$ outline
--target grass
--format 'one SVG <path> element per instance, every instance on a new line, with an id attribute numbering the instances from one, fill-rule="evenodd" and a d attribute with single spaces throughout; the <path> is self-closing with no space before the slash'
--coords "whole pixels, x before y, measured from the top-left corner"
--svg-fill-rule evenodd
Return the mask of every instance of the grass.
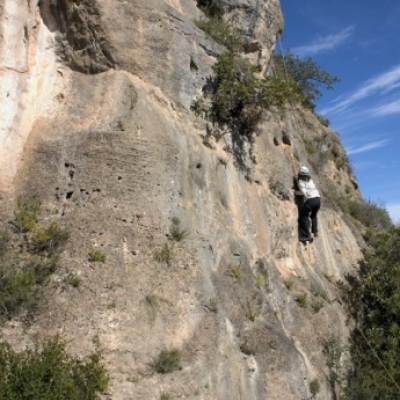
<path id="1" fill-rule="evenodd" d="M 63 279 L 63 283 L 72 287 L 77 288 L 81 285 L 82 281 L 82 279 L 77 275 L 71 272 Z"/>
<path id="2" fill-rule="evenodd" d="M 40 200 L 36 197 L 30 197 L 26 199 L 19 197 L 17 200 L 17 209 L 14 213 L 14 225 L 19 232 L 24 233 L 31 232 L 35 227 L 37 223 L 39 212 L 40 212 L 41 204 Z"/>
<path id="3" fill-rule="evenodd" d="M 311 306 L 312 306 L 312 308 L 315 314 L 316 313 L 317 313 L 324 307 L 324 303 L 321 301 L 314 301 Z"/>
<path id="4" fill-rule="evenodd" d="M 316 151 L 315 144 L 310 140 L 304 139 L 304 142 L 305 148 L 308 154 L 314 154 Z"/>
<path id="5" fill-rule="evenodd" d="M 260 289 L 264 286 L 265 282 L 265 279 L 262 273 L 258 272 L 256 275 L 255 282 L 255 286 L 259 289 Z"/>
<path id="6" fill-rule="evenodd" d="M 164 262 L 168 264 L 170 264 L 172 256 L 172 249 L 173 248 L 169 247 L 168 243 L 165 243 L 161 250 L 157 251 L 155 251 L 153 255 L 155 260 L 156 260 L 159 262 Z"/>
<path id="7" fill-rule="evenodd" d="M 160 352 L 153 365 L 156 372 L 163 374 L 170 373 L 175 371 L 181 369 L 181 350 L 176 349 L 169 350 L 165 349 Z"/>
<path id="8" fill-rule="evenodd" d="M 231 277 L 236 281 L 234 282 L 240 282 L 242 278 L 242 274 L 241 272 L 240 265 L 230 265 L 228 269 L 228 272 Z"/>
<path id="9" fill-rule="evenodd" d="M 93 250 L 89 253 L 88 260 L 91 262 L 100 262 L 104 263 L 106 260 L 106 254 L 103 252 L 99 250 Z"/>
<path id="10" fill-rule="evenodd" d="M 107 303 L 107 309 L 111 310 L 116 308 L 117 304 L 115 300 L 111 301 L 108 305 Z"/>
<path id="11" fill-rule="evenodd" d="M 312 290 L 314 295 L 317 297 L 319 297 L 326 301 L 330 300 L 329 299 L 328 292 L 324 289 L 318 287 L 314 287 Z"/>
<path id="12" fill-rule="evenodd" d="M 175 217 L 172 218 L 172 223 L 170 229 L 170 236 L 172 240 L 179 242 L 183 240 L 188 236 L 188 232 L 184 229 L 181 228 L 179 218 Z"/>
<path id="13" fill-rule="evenodd" d="M 308 297 L 307 293 L 303 292 L 297 296 L 296 301 L 300 307 L 305 308 L 307 307 L 308 303 Z"/>
<path id="14" fill-rule="evenodd" d="M 150 295 L 146 295 L 144 299 L 144 303 L 148 312 L 151 321 L 153 324 L 155 320 L 160 306 L 160 301 L 158 296 L 153 294 L 148 294 Z"/>
<path id="15" fill-rule="evenodd" d="M 49 255 L 52 255 L 58 252 L 67 241 L 69 237 L 69 234 L 67 230 L 59 225 L 57 222 L 52 222 L 49 226 L 45 228 L 40 226 L 36 231 L 31 241 L 30 246 L 30 250 L 35 253 L 45 253 Z"/>
<path id="16" fill-rule="evenodd" d="M 291 279 L 285 279 L 284 278 L 283 283 L 288 290 L 290 290 L 292 287 L 294 283 Z"/>
<path id="17" fill-rule="evenodd" d="M 247 301 L 246 316 L 250 321 L 254 322 L 257 317 L 260 314 L 254 309 L 253 309 L 249 301 Z"/>

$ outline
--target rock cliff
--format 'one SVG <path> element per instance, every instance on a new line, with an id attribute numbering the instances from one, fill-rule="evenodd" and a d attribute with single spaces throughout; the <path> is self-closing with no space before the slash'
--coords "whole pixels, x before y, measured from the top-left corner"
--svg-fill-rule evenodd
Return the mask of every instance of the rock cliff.
<path id="1" fill-rule="evenodd" d="M 68 341 L 68 351 L 83 357 L 93 349 L 93 337 L 98 337 L 111 382 L 107 399 L 160 399 L 164 392 L 173 398 L 200 399 L 294 400 L 311 398 L 310 382 L 320 382 L 319 399 L 334 399 L 329 359 L 324 343 L 332 336 L 346 342 L 351 322 L 338 299 L 338 282 L 355 267 L 361 255 L 356 230 L 330 202 L 330 189 L 360 197 L 354 177 L 338 160 L 345 153 L 336 134 L 324 126 L 312 112 L 296 108 L 284 114 L 267 112 L 254 143 L 242 142 L 239 150 L 230 135 L 207 143 L 207 122 L 190 109 L 193 100 L 199 96 L 223 47 L 205 35 L 195 23 L 203 14 L 196 0 L 3 0 L 0 6 L 0 74 L 2 94 L 0 121 L 0 150 L 1 216 L 5 226 L 12 219 L 17 197 L 38 196 L 42 203 L 40 221 L 58 220 L 71 234 L 61 258 L 60 265 L 42 294 L 48 302 L 29 325 L 15 317 L 1 327 L 1 337 L 20 349 L 32 344 L 35 338 L 59 333 Z M 249 44 L 247 56 L 264 71 L 283 23 L 278 0 L 227 0 L 228 14 L 240 28 Z M 319 237 L 307 247 L 297 241 L 297 208 L 292 194 L 293 177 L 300 165 L 308 165 L 323 194 Z M 181 369 L 168 374 L 155 373 L 152 364 L 161 350 L 175 348 L 182 353 Z M 72 272 L 82 280 L 79 287 L 62 285 L 63 278 Z M 95 248 L 107 255 L 104 263 L 89 262 L 88 255 Z M 178 225 L 184 235 L 183 241 L 171 241 L 171 227 Z M 252 145 L 251 157 L 239 160 Z M 308 149 L 311 142 L 318 151 Z"/>

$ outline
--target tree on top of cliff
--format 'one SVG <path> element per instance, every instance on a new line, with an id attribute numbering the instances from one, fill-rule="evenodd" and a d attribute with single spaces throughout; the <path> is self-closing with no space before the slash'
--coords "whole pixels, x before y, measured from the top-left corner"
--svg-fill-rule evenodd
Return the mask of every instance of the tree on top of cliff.
<path id="1" fill-rule="evenodd" d="M 328 90 L 332 89 L 334 84 L 341 80 L 337 77 L 331 75 L 320 67 L 311 57 L 301 58 L 288 52 L 287 54 L 280 53 L 274 55 L 272 60 L 275 72 L 277 77 L 283 79 L 288 80 L 290 85 L 296 88 L 300 96 L 302 105 L 313 110 L 315 107 L 314 101 L 321 97 L 322 93 L 320 89 L 322 87 Z"/>

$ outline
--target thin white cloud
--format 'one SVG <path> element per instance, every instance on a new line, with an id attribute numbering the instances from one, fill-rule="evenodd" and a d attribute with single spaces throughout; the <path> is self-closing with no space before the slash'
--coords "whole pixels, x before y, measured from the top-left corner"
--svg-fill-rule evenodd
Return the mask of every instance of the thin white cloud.
<path id="1" fill-rule="evenodd" d="M 400 100 L 395 100 L 397 101 L 390 102 L 381 106 L 374 108 L 376 109 L 371 110 L 372 115 L 375 116 L 385 116 L 400 113 Z"/>
<path id="2" fill-rule="evenodd" d="M 394 223 L 399 224 L 400 222 L 400 203 L 393 203 L 391 204 L 390 204 L 385 207 L 387 210 L 391 218 Z"/>
<path id="3" fill-rule="evenodd" d="M 328 114 L 342 111 L 348 108 L 358 101 L 373 95 L 375 96 L 381 92 L 385 94 L 398 87 L 400 83 L 400 64 L 378 76 L 369 80 L 368 80 L 352 93 L 346 97 L 336 101 L 335 105 L 321 111 L 321 114 Z"/>
<path id="4" fill-rule="evenodd" d="M 383 139 L 360 146 L 356 147 L 348 147 L 346 150 L 348 155 L 352 155 L 361 153 L 377 148 L 381 147 L 387 144 L 388 140 L 389 139 Z"/>
<path id="5" fill-rule="evenodd" d="M 334 49 L 344 43 L 351 34 L 354 29 L 355 28 L 351 26 L 336 34 L 329 35 L 324 37 L 320 37 L 313 42 L 307 45 L 301 46 L 296 47 L 291 50 L 293 53 L 302 57 L 307 56 L 315 55 L 315 54 Z"/>

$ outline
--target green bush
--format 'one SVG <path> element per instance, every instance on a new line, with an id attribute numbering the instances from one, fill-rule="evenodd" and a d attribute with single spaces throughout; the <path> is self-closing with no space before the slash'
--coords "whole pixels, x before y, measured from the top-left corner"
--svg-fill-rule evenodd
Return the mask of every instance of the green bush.
<path id="1" fill-rule="evenodd" d="M 192 109 L 197 116 L 201 116 L 205 118 L 208 116 L 210 110 L 210 106 L 205 99 L 204 96 L 200 96 L 193 101 L 190 108 Z"/>
<path id="2" fill-rule="evenodd" d="M 171 247 L 168 246 L 168 243 L 165 243 L 163 247 L 160 251 L 155 251 L 153 255 L 155 260 L 159 261 L 160 262 L 166 262 L 168 265 L 171 261 L 172 253 L 172 251 Z"/>
<path id="3" fill-rule="evenodd" d="M 92 400 L 99 399 L 99 394 L 104 393 L 108 385 L 109 379 L 100 361 L 101 357 L 99 352 L 93 353 L 83 362 L 68 355 L 65 349 L 65 344 L 57 337 L 56 337 L 31 350 L 26 350 L 18 354 L 6 343 L 0 343 L 0 399 L 9 400 L 16 399 L 45 400 Z"/>
<path id="4" fill-rule="evenodd" d="M 37 308 L 38 302 L 38 288 L 36 282 L 35 270 L 33 268 L 29 268 L 24 271 L 22 271 L 15 266 L 8 267 L 2 266 L 0 272 L 0 320 L 8 319 L 19 313 L 24 309 L 32 313 Z"/>
<path id="5" fill-rule="evenodd" d="M 294 283 L 293 280 L 289 279 L 283 279 L 283 282 L 286 288 L 289 290 L 291 289 Z"/>
<path id="6" fill-rule="evenodd" d="M 212 81 L 213 92 L 212 95 L 211 116 L 220 124 L 226 124 L 232 131 L 236 131 L 243 135 L 250 136 L 261 121 L 264 111 L 276 107 L 282 110 L 287 101 L 291 99 L 295 94 L 290 86 L 284 80 L 269 76 L 264 78 L 260 78 L 255 74 L 259 72 L 258 67 L 251 64 L 236 52 L 229 51 L 219 56 L 213 67 L 215 75 Z"/>
<path id="7" fill-rule="evenodd" d="M 349 289 L 346 294 L 349 308 L 357 323 L 357 327 L 353 332 L 351 339 L 351 354 L 352 368 L 349 375 L 348 384 L 348 399 L 390 400 L 399 398 L 400 366 L 400 244 L 400 227 L 394 227 L 384 232 L 370 232 L 367 238 L 368 247 L 364 253 L 364 259 L 360 262 L 359 275 L 348 277 Z"/>
<path id="8" fill-rule="evenodd" d="M 12 264 L 10 265 L 5 264 L 0 266 L 0 319 L 6 319 L 10 318 L 24 310 L 28 312 L 31 317 L 34 314 L 41 302 L 41 288 L 46 284 L 49 277 L 56 269 L 58 264 L 58 257 L 48 258 L 31 257 L 20 266 Z"/>
<path id="9" fill-rule="evenodd" d="M 91 262 L 100 262 L 104 263 L 106 260 L 106 254 L 103 252 L 99 250 L 93 250 L 89 253 L 88 260 Z"/>
<path id="10" fill-rule="evenodd" d="M 330 123 L 330 120 L 321 115 L 317 114 L 316 115 L 316 116 L 321 124 L 326 127 L 329 127 Z"/>
<path id="11" fill-rule="evenodd" d="M 245 313 L 246 317 L 251 321 L 254 322 L 257 317 L 259 314 L 259 312 L 254 308 L 253 307 L 249 300 L 247 300 L 246 312 Z"/>
<path id="12" fill-rule="evenodd" d="M 75 288 L 79 287 L 81 285 L 82 279 L 77 275 L 71 272 L 63 279 L 63 283 L 67 285 L 71 286 Z"/>
<path id="13" fill-rule="evenodd" d="M 315 100 L 319 99 L 322 95 L 320 88 L 321 87 L 325 88 L 325 90 L 329 90 L 333 88 L 333 85 L 339 82 L 339 78 L 331 75 L 322 69 L 311 57 L 303 58 L 292 54 L 289 52 L 286 54 L 275 54 L 273 58 L 273 62 L 276 75 L 280 78 L 286 80 L 295 91 L 297 95 L 296 101 L 298 101 L 304 106 L 314 111 L 315 105 Z"/>
<path id="14" fill-rule="evenodd" d="M 51 274 L 55 272 L 58 266 L 59 258 L 58 256 L 54 256 L 50 258 L 46 258 L 32 257 L 25 265 L 25 269 L 33 269 L 35 277 L 36 284 L 40 285 L 44 285 L 47 281 Z"/>
<path id="15" fill-rule="evenodd" d="M 389 229 L 393 224 L 388 213 L 386 209 L 370 201 L 366 201 L 362 200 L 358 201 L 353 200 L 347 197 L 340 197 L 336 200 L 337 203 L 344 213 L 347 213 L 360 222 L 365 226 L 373 229 L 382 230 Z"/>
<path id="16" fill-rule="evenodd" d="M 157 373 L 163 374 L 172 372 L 181 369 L 181 351 L 177 349 L 167 350 L 166 349 L 161 351 L 161 352 L 154 362 L 154 368 Z"/>
<path id="17" fill-rule="evenodd" d="M 212 17 L 208 19 L 202 19 L 196 22 L 197 27 L 202 30 L 210 37 L 217 42 L 221 44 L 231 51 L 235 51 L 239 50 L 242 44 L 242 40 L 240 34 L 236 31 L 231 23 L 224 20 L 216 17 Z"/>
<path id="18" fill-rule="evenodd" d="M 318 300 L 315 301 L 311 304 L 313 305 L 311 305 L 314 312 L 315 313 L 317 313 L 323 308 L 324 304 L 322 301 Z"/>
<path id="19" fill-rule="evenodd" d="M 0 321 L 4 321 L 22 313 L 24 317 L 32 317 L 41 305 L 43 288 L 47 283 L 51 275 L 58 267 L 60 253 L 69 236 L 68 232 L 56 222 L 52 222 L 48 227 L 37 226 L 37 217 L 40 210 L 40 202 L 38 198 L 34 197 L 24 200 L 20 197 L 17 202 L 17 209 L 14 213 L 15 219 L 14 224 L 18 231 L 25 234 L 9 236 L 6 231 L 0 231 Z"/>
<path id="20" fill-rule="evenodd" d="M 64 244 L 66 243 L 69 237 L 69 234 L 66 229 L 61 227 L 57 222 L 52 222 L 47 228 L 39 227 L 36 231 L 30 243 L 30 250 L 36 253 L 42 252 L 48 255 L 53 255 L 59 252 Z"/>
<path id="21" fill-rule="evenodd" d="M 14 219 L 14 224 L 18 231 L 22 233 L 26 233 L 32 231 L 36 225 L 38 217 L 40 210 L 41 204 L 40 200 L 36 197 L 31 197 L 27 199 L 24 199 L 20 196 L 17 201 L 17 209 L 14 213 L 15 221 Z"/>
<path id="22" fill-rule="evenodd" d="M 310 382 L 309 387 L 312 398 L 316 398 L 314 397 L 319 393 L 320 389 L 320 384 L 318 380 L 316 379 L 315 379 Z"/>
<path id="23" fill-rule="evenodd" d="M 265 279 L 262 273 L 258 272 L 256 275 L 255 282 L 255 286 L 258 288 L 256 289 L 260 289 L 264 286 L 265 282 Z"/>
<path id="24" fill-rule="evenodd" d="M 300 307 L 305 308 L 307 307 L 308 303 L 308 297 L 307 293 L 303 292 L 297 296 L 296 301 Z"/>
<path id="25" fill-rule="evenodd" d="M 172 219 L 172 223 L 170 227 L 170 236 L 172 240 L 179 242 L 183 240 L 187 237 L 189 233 L 184 229 L 181 228 L 179 218 L 175 217 L 173 218 Z"/>
<path id="26" fill-rule="evenodd" d="M 242 278 L 242 272 L 240 266 L 241 265 L 230 265 L 228 269 L 228 273 L 235 281 L 236 282 L 240 282 Z"/>
<path id="27" fill-rule="evenodd" d="M 314 154 L 316 151 L 315 145 L 313 141 L 312 140 L 304 139 L 304 142 L 305 148 L 308 154 Z"/>

